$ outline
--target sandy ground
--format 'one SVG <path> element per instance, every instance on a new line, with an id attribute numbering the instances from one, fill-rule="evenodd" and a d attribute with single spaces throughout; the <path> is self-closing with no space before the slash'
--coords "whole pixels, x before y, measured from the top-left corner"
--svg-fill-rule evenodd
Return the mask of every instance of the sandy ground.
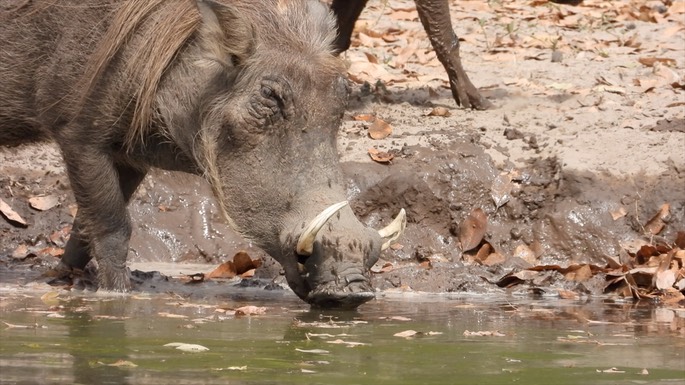
<path id="1" fill-rule="evenodd" d="M 618 2 L 588 1 L 578 7 L 523 2 L 453 1 L 451 10 L 456 32 L 462 39 L 462 59 L 472 81 L 497 107 L 486 112 L 460 109 L 451 97 L 446 76 L 430 48 L 411 1 L 371 1 L 358 24 L 352 47 L 344 56 L 354 83 L 351 107 L 339 135 L 339 147 L 353 208 L 368 225 L 383 226 L 402 207 L 407 208 L 409 224 L 404 235 L 374 268 L 374 284 L 379 290 L 456 291 L 489 291 L 512 285 L 508 274 L 536 266 L 635 266 L 636 252 L 644 245 L 673 244 L 685 227 L 685 1 L 643 1 Z M 240 249 L 267 260 L 256 276 L 282 281 L 277 264 L 232 232 L 220 219 L 208 187 L 198 178 L 156 170 L 144 182 L 131 205 L 134 229 L 129 260 L 138 263 L 163 262 L 219 264 Z M 68 230 L 75 206 L 56 147 L 44 144 L 0 149 L 0 197 L 29 223 L 25 228 L 0 219 L 0 261 L 3 281 L 10 282 L 20 269 L 54 264 Z M 527 288 L 567 290 L 580 294 L 602 294 L 608 285 L 606 274 L 590 274 L 581 279 L 569 278 L 568 271 L 547 270 L 530 277 L 517 277 Z M 370 139 L 367 114 L 388 123 L 391 133 L 384 139 Z M 56 197 L 58 205 L 42 212 L 29 207 L 28 198 L 47 195 Z M 369 148 L 391 153 L 395 159 L 383 165 L 370 159 Z M 664 204 L 668 206 L 658 232 L 649 223 Z M 484 227 L 481 235 L 464 230 L 473 222 Z"/>

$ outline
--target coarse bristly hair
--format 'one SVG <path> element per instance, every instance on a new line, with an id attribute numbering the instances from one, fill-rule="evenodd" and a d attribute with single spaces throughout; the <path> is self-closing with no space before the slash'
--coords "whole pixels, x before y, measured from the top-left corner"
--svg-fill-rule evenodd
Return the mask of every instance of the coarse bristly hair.
<path id="1" fill-rule="evenodd" d="M 125 148 L 131 148 L 143 139 L 153 123 L 157 91 L 164 75 L 178 53 L 204 25 L 203 16 L 198 8 L 198 0 L 124 0 L 113 11 L 113 19 L 100 44 L 90 59 L 84 72 L 83 83 L 79 91 L 77 110 L 82 110 L 101 77 L 116 56 L 125 47 L 134 51 L 127 55 L 126 71 L 127 79 L 134 82 L 134 109 L 131 124 L 124 139 Z M 256 0 L 206 2 L 215 6 L 218 11 L 233 12 L 230 25 L 221 25 L 220 31 L 209 31 L 217 37 L 207 46 L 215 63 L 235 52 L 239 58 L 250 42 L 231 39 L 231 28 L 250 28 L 242 24 L 259 23 L 251 29 L 258 32 L 253 37 L 252 45 L 258 51 L 261 44 L 315 54 L 320 70 L 342 72 L 341 63 L 332 56 L 332 42 L 335 36 L 334 20 L 326 9 L 315 2 L 306 0 Z M 134 46 L 127 45 L 133 35 L 142 31 L 145 43 Z"/>

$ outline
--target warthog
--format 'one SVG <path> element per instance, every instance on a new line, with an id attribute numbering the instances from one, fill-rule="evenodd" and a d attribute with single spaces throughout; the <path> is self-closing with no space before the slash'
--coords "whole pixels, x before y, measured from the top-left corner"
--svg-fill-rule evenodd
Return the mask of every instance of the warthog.
<path id="1" fill-rule="evenodd" d="M 378 232 L 361 224 L 347 204 L 336 146 L 336 134 L 345 108 L 348 93 L 344 67 L 332 53 L 336 22 L 321 3 L 305 0 L 245 0 L 241 1 L 151 0 L 103 1 L 93 0 L 25 1 L 0 0 L 0 80 L 0 144 L 13 145 L 52 137 L 60 147 L 79 209 L 60 266 L 64 269 L 83 268 L 93 256 L 98 263 L 99 289 L 127 292 L 132 287 L 125 261 L 132 229 L 126 205 L 151 166 L 201 175 L 210 183 L 223 213 L 232 225 L 282 264 L 289 286 L 300 297 L 313 305 L 355 307 L 373 297 L 368 274 L 383 247 L 400 234 L 405 222 L 403 211 L 390 226 Z"/>

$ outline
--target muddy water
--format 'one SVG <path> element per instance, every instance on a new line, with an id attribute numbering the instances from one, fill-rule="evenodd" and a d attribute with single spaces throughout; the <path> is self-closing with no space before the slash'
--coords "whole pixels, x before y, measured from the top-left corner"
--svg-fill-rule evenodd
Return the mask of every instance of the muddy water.
<path id="1" fill-rule="evenodd" d="M 647 304 L 534 300 L 517 298 L 457 297 L 430 295 L 387 294 L 353 312 L 331 312 L 311 310 L 289 293 L 247 289 L 230 289 L 231 295 L 209 298 L 141 294 L 118 299 L 86 294 L 44 295 L 40 292 L 17 293 L 15 289 L 2 291 L 2 325 L 0 329 L 0 383 L 5 384 L 335 384 L 655 384 L 685 384 L 685 338 L 682 334 L 685 314 Z M 235 316 L 232 309 L 246 305 L 266 307 L 264 315 Z M 209 350 L 198 352 L 186 352 L 164 345 L 175 342 L 201 345 Z M 410 329 L 419 333 L 411 337 L 395 336 Z M 472 332 L 495 335 L 468 335 Z"/>

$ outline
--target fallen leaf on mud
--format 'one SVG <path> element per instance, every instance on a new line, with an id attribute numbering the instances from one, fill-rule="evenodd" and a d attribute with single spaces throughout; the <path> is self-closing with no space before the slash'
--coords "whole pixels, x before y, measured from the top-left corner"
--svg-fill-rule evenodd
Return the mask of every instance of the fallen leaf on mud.
<path id="1" fill-rule="evenodd" d="M 488 221 L 487 216 L 481 208 L 476 208 L 468 215 L 460 225 L 458 237 L 462 251 L 468 251 L 473 249 L 478 246 L 483 239 L 487 230 L 487 223 Z"/>
<path id="2" fill-rule="evenodd" d="M 478 251 L 475 257 L 476 260 L 482 263 L 490 254 L 492 249 L 492 247 L 488 242 L 484 242 L 484 243 Z"/>
<path id="3" fill-rule="evenodd" d="M 24 244 L 20 244 L 12 253 L 11 256 L 13 259 L 21 260 L 25 259 L 30 255 L 28 246 Z"/>
<path id="4" fill-rule="evenodd" d="M 437 106 L 439 107 L 435 107 L 425 116 L 432 116 L 449 117 L 451 114 L 450 110 L 444 107 Z"/>
<path id="5" fill-rule="evenodd" d="M 558 290 L 558 294 L 561 299 L 564 299 L 577 300 L 579 297 L 580 296 L 576 293 L 572 291 L 564 290 Z"/>
<path id="6" fill-rule="evenodd" d="M 374 148 L 369 148 L 368 153 L 372 160 L 373 160 L 379 163 L 389 163 L 394 157 L 393 153 L 385 152 L 381 151 Z"/>
<path id="7" fill-rule="evenodd" d="M 614 221 L 619 219 L 625 216 L 627 213 L 626 209 L 622 206 L 617 209 L 610 212 L 611 216 Z"/>
<path id="8" fill-rule="evenodd" d="M 484 336 L 503 337 L 507 335 L 497 331 L 481 331 L 473 332 L 466 330 L 465 330 L 463 334 L 463 335 L 468 337 L 471 336 Z"/>
<path id="9" fill-rule="evenodd" d="M 234 255 L 233 260 L 234 266 L 237 274 L 241 275 L 249 271 L 260 267 L 262 263 L 260 259 L 252 259 L 246 251 L 240 251 Z"/>
<path id="10" fill-rule="evenodd" d="M 493 182 L 491 188 L 491 196 L 495 205 L 497 209 L 507 203 L 511 198 L 511 192 L 514 186 L 511 182 L 512 181 L 511 177 L 509 173 L 498 176 Z"/>
<path id="11" fill-rule="evenodd" d="M 368 129 L 369 136 L 373 139 L 379 140 L 387 137 L 392 134 L 392 127 L 386 122 L 378 118 L 376 118 L 373 122 Z"/>
<path id="12" fill-rule="evenodd" d="M 359 114 L 352 117 L 355 121 L 359 121 L 372 122 L 376 119 L 375 115 L 371 114 Z"/>
<path id="13" fill-rule="evenodd" d="M 51 195 L 45 196 L 39 196 L 33 197 L 29 199 L 29 205 L 33 208 L 40 211 L 45 211 L 50 209 L 58 205 L 59 201 L 58 197 Z"/>
<path id="14" fill-rule="evenodd" d="M 569 271 L 564 275 L 567 280 L 571 281 L 580 282 L 584 282 L 591 278 L 593 275 L 590 265 L 585 264 L 579 266 L 576 268 Z"/>
<path id="15" fill-rule="evenodd" d="M 235 309 L 235 315 L 237 316 L 241 316 L 260 315 L 265 314 L 267 309 L 266 307 L 260 307 L 250 305 L 246 306 L 245 306 Z"/>
<path id="16" fill-rule="evenodd" d="M 527 270 L 523 270 L 521 271 L 507 274 L 500 279 L 496 282 L 497 286 L 507 288 L 524 282 L 533 279 L 539 275 L 539 272 L 535 271 Z"/>
<path id="17" fill-rule="evenodd" d="M 204 277 L 209 279 L 216 278 L 225 278 L 227 279 L 235 277 L 237 275 L 241 275 L 241 277 L 246 278 L 250 276 L 249 272 L 259 267 L 262 263 L 261 259 L 252 259 L 246 251 L 238 251 L 233 257 L 232 261 L 228 261 L 221 264 L 216 268 Z"/>
<path id="18" fill-rule="evenodd" d="M 163 345 L 166 347 L 173 347 L 179 350 L 186 352 L 200 352 L 207 351 L 210 349 L 209 348 L 196 344 L 189 344 L 185 343 L 173 342 L 174 343 L 170 343 Z"/>
<path id="19" fill-rule="evenodd" d="M 658 213 L 647 222 L 644 227 L 645 231 L 653 235 L 657 235 L 662 231 L 665 226 L 665 220 L 669 217 L 670 213 L 670 206 L 668 203 L 664 203 L 660 208 Z"/>
<path id="20" fill-rule="evenodd" d="M 341 339 L 335 339 L 337 340 L 327 341 L 325 342 L 331 344 L 336 344 L 345 345 L 349 347 L 363 346 L 369 344 L 359 342 L 345 341 Z"/>
<path id="21" fill-rule="evenodd" d="M 675 243 L 678 247 L 684 250 L 685 250 L 685 231 L 679 231 L 676 236 Z"/>
<path id="22" fill-rule="evenodd" d="M 0 211 L 7 220 L 13 224 L 23 226 L 21 227 L 26 227 L 27 225 L 26 221 L 15 211 L 4 201 L 0 198 Z"/>
<path id="23" fill-rule="evenodd" d="M 488 255 L 485 260 L 482 261 L 483 265 L 488 266 L 493 266 L 504 263 L 506 261 L 506 257 L 503 255 L 497 252 L 493 252 Z"/>
<path id="24" fill-rule="evenodd" d="M 320 349 L 308 349 L 310 350 L 296 348 L 295 350 L 299 352 L 305 353 L 316 354 L 329 354 L 330 352 L 326 350 Z"/>
<path id="25" fill-rule="evenodd" d="M 533 265 L 535 264 L 537 258 L 536 258 L 535 254 L 531 248 L 525 244 L 518 245 L 514 252 L 514 257 L 520 258 Z"/>
<path id="26" fill-rule="evenodd" d="M 658 271 L 655 276 L 656 280 L 656 288 L 662 290 L 673 287 L 676 281 L 676 273 L 672 270 L 667 270 L 663 271 Z"/>
<path id="27" fill-rule="evenodd" d="M 648 67 L 653 67 L 655 63 L 659 62 L 667 66 L 675 67 L 676 65 L 676 60 L 670 58 L 656 57 L 642 57 L 638 59 L 640 63 Z"/>
<path id="28" fill-rule="evenodd" d="M 231 260 L 218 265 L 214 270 L 204 276 L 207 278 L 234 278 L 237 274 L 236 269 L 234 264 Z"/>

